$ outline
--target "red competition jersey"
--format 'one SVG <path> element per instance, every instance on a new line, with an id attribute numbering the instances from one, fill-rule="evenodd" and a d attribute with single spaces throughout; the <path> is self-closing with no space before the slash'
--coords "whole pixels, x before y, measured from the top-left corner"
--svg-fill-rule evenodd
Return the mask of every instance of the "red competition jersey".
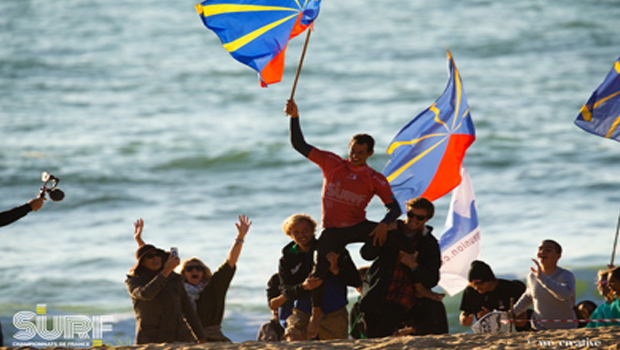
<path id="1" fill-rule="evenodd" d="M 321 168 L 324 178 L 322 193 L 322 227 L 348 227 L 366 220 L 366 207 L 374 195 L 378 195 L 384 204 L 390 204 L 393 200 L 393 194 L 390 186 L 384 175 L 374 170 L 367 165 L 361 166 L 353 166 L 350 162 L 333 153 L 313 148 L 307 157 Z"/>

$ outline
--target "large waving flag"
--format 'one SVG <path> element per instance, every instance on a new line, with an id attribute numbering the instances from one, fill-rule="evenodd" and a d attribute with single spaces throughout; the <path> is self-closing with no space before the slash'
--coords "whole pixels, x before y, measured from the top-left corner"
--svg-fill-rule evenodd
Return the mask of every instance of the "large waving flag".
<path id="1" fill-rule="evenodd" d="M 439 286 L 452 296 L 464 289 L 468 283 L 468 272 L 472 261 L 479 259 L 481 239 L 473 187 L 467 170 L 462 167 L 462 181 L 453 193 L 449 213 L 446 219 L 445 229 L 439 241 L 442 258 L 442 265 L 440 269 L 440 277 Z"/>
<path id="2" fill-rule="evenodd" d="M 289 40 L 302 32 L 312 24 L 319 12 L 320 0 L 207 0 L 195 6 L 205 25 L 217 34 L 226 50 L 238 61 L 249 66 L 258 72 L 261 85 L 266 86 L 280 81 L 283 73 L 287 45 Z"/>
<path id="3" fill-rule="evenodd" d="M 461 164 L 466 151 L 475 139 L 475 132 L 466 97 L 464 93 L 458 70 L 450 52 L 448 50 L 450 77 L 447 87 L 439 99 L 400 130 L 390 145 L 387 151 L 391 158 L 383 171 L 391 185 L 392 189 L 404 212 L 406 200 L 420 196 L 432 201 L 443 196 L 459 184 L 461 180 L 460 173 Z"/>
<path id="4" fill-rule="evenodd" d="M 605 79 L 601 84 L 593 93 L 581 110 L 574 123 L 584 130 L 603 137 L 620 141 L 620 128 L 617 127 L 620 123 L 620 57 L 614 64 L 611 70 Z"/>

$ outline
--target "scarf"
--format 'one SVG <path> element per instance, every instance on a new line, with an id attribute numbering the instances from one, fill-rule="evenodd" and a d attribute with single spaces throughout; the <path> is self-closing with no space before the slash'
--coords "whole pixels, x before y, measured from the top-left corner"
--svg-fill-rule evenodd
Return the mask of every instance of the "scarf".
<path id="1" fill-rule="evenodd" d="M 200 294 L 204 289 L 206 285 L 203 281 L 195 285 L 185 282 L 184 285 L 191 302 L 192 305 L 195 310 L 197 307 L 196 303 L 200 295 Z"/>

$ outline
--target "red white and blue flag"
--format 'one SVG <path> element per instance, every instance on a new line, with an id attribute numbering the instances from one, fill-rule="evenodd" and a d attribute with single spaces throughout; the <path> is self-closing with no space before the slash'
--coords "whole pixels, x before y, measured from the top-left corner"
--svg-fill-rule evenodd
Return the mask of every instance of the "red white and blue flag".
<path id="1" fill-rule="evenodd" d="M 406 203 L 409 199 L 421 196 L 433 201 L 448 193 L 461 182 L 460 172 L 462 161 L 468 148 L 475 141 L 475 130 L 459 73 L 451 54 L 448 50 L 450 77 L 447 87 L 439 99 L 400 130 L 389 146 L 387 153 L 391 156 L 383 172 L 390 184 L 395 195 L 404 212 Z"/>

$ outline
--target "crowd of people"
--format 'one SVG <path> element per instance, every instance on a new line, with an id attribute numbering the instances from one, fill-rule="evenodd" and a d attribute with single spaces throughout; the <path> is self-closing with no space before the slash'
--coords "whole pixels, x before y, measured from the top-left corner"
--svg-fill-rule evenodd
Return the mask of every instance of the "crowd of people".
<path id="1" fill-rule="evenodd" d="M 295 340 L 352 338 L 370 338 L 409 334 L 417 335 L 448 333 L 448 324 L 442 295 L 430 290 L 438 284 L 441 261 L 439 245 L 428 222 L 434 215 L 434 204 L 422 197 L 411 199 L 406 204 L 405 221 L 398 220 L 401 211 L 385 178 L 367 165 L 366 161 L 373 153 L 374 141 L 369 134 L 354 135 L 349 144 L 348 160 L 333 153 L 319 149 L 307 143 L 301 130 L 298 106 L 292 99 L 286 103 L 285 112 L 289 116 L 291 143 L 296 150 L 319 167 L 323 175 L 322 204 L 322 229 L 319 238 L 315 238 L 316 222 L 308 215 L 296 214 L 286 220 L 283 230 L 292 240 L 283 250 L 278 273 L 270 279 L 267 296 L 274 316 L 259 332 L 259 340 Z M 573 273 L 557 265 L 562 253 L 562 246 L 554 240 L 544 240 L 539 247 L 526 283 L 496 278 L 490 266 L 482 261 L 473 261 L 469 273 L 469 285 L 463 295 L 459 320 L 463 326 L 469 326 L 494 310 L 508 313 L 518 332 L 578 327 L 577 318 L 589 320 L 590 316 L 581 313 L 592 301 L 585 301 L 576 306 L 576 288 Z M 379 223 L 366 220 L 365 207 L 376 194 L 386 206 L 386 214 Z M 346 285 L 358 289 L 361 298 L 351 307 L 349 335 L 339 331 L 345 321 Z M 355 274 L 346 245 L 353 242 L 364 243 L 360 251 L 362 258 L 373 263 Z M 602 305 L 595 310 L 615 310 L 604 314 L 607 318 L 620 317 L 620 309 L 616 303 L 614 307 Z M 606 293 L 611 300 L 619 297 L 620 293 L 610 288 Z M 596 322 L 581 322 L 591 327 Z"/>
<path id="2" fill-rule="evenodd" d="M 308 144 L 302 132 L 298 107 L 292 99 L 284 107 L 290 123 L 290 138 L 293 148 L 320 168 L 323 176 L 320 236 L 315 236 L 319 223 L 307 214 L 293 214 L 283 222 L 282 231 L 292 240 L 282 248 L 278 271 L 268 281 L 267 296 L 273 319 L 260 328 L 258 339 L 268 341 L 288 341 L 369 338 L 403 335 L 441 334 L 448 332 L 448 323 L 442 294 L 431 291 L 439 283 L 441 262 L 440 248 L 429 222 L 436 212 L 433 203 L 424 197 L 413 198 L 405 204 L 405 219 L 400 221 L 401 209 L 385 177 L 367 164 L 374 151 L 374 139 L 368 134 L 356 134 L 349 142 L 348 159 Z M 237 235 L 225 261 L 213 272 L 197 257 L 181 262 L 175 249 L 167 252 L 143 241 L 144 220 L 134 222 L 134 238 L 138 246 L 135 256 L 137 261 L 130 270 L 125 283 L 133 304 L 136 321 L 135 344 L 182 342 L 231 342 L 221 331 L 226 295 L 234 275 L 245 237 L 252 222 L 244 215 L 240 215 L 236 224 Z M 496 278 L 490 266 L 482 261 L 473 261 L 468 274 L 469 284 L 462 296 L 459 320 L 462 326 L 469 326 L 493 311 L 507 312 L 518 332 L 578 327 L 577 319 L 594 321 L 582 323 L 591 328 L 619 324 L 600 320 L 620 318 L 620 269 L 612 268 L 599 272 L 597 286 L 605 302 L 598 306 L 591 302 L 576 303 L 575 278 L 569 270 L 557 265 L 562 255 L 562 246 L 554 240 L 542 240 L 526 283 Z M 9 224 L 42 207 L 44 198 L 36 198 L 21 206 L 0 214 L 0 227 Z M 387 212 L 378 223 L 366 219 L 366 207 L 375 195 L 384 203 Z M 363 243 L 359 253 L 371 265 L 357 269 L 346 246 L 353 242 Z M 356 288 L 360 297 L 348 313 L 348 287 Z"/>
<path id="3" fill-rule="evenodd" d="M 222 332 L 221 327 L 225 309 L 225 298 L 234 275 L 245 237 L 252 223 L 246 215 L 240 215 L 236 224 L 237 235 L 224 263 L 213 273 L 200 259 L 193 257 L 181 263 L 177 252 L 167 252 L 143 241 L 142 237 L 144 222 L 141 218 L 134 223 L 134 237 L 139 247 L 136 253 L 137 262 L 130 271 L 125 282 L 132 300 L 136 321 L 135 344 L 182 342 L 231 342 Z M 178 266 L 182 266 L 180 273 L 173 272 Z"/>

